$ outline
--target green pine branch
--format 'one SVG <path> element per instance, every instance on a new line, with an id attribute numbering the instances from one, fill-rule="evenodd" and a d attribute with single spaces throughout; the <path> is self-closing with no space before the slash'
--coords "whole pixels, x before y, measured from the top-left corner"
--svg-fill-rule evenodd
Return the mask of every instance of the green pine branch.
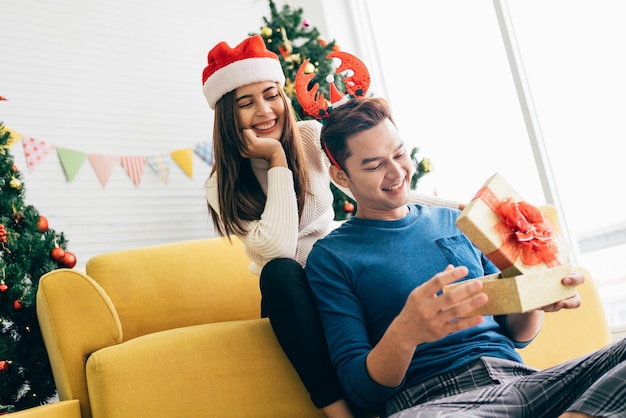
<path id="1" fill-rule="evenodd" d="M 0 411 L 22 410 L 43 404 L 55 396 L 56 390 L 48 356 L 42 338 L 36 314 L 36 295 L 40 277 L 48 272 L 61 267 L 50 256 L 51 249 L 58 246 L 66 250 L 67 244 L 64 234 L 57 232 L 41 223 L 42 216 L 35 207 L 24 203 L 25 189 L 21 174 L 15 164 L 8 146 L 11 136 L 0 121 Z"/>

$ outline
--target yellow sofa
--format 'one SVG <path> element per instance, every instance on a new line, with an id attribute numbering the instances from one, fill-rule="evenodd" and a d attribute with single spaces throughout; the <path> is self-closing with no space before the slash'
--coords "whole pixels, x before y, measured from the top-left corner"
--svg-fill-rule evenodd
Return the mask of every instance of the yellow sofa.
<path id="1" fill-rule="evenodd" d="M 41 277 L 37 298 L 37 312 L 61 401 L 11 414 L 21 418 L 99 418 L 220 417 L 322 418 L 326 416 L 313 406 L 300 380 L 278 344 L 267 320 L 259 318 L 260 297 L 257 277 L 248 272 L 248 260 L 239 241 L 212 238 L 109 253 L 94 257 L 87 264 L 85 274 L 75 270 L 59 269 Z M 584 304 L 578 310 L 546 315 L 546 322 L 535 342 L 520 352 L 527 362 L 541 368 L 587 353 L 610 342 L 610 334 L 592 277 L 587 273 L 587 282 L 579 288 Z"/>
<path id="2" fill-rule="evenodd" d="M 518 350 L 525 363 L 540 369 L 546 368 L 589 353 L 607 345 L 611 342 L 611 335 L 609 326 L 595 282 L 589 270 L 583 267 L 577 267 L 578 271 L 585 275 L 585 283 L 577 288 L 582 301 L 581 308 L 570 310 L 562 310 L 556 313 L 549 313 L 545 315 L 545 319 L 539 334 L 526 348 Z M 555 229 L 561 230 L 558 211 L 553 205 L 544 205 L 539 208 Z"/>
<path id="3" fill-rule="evenodd" d="M 220 238 L 205 239 L 115 252 L 97 256 L 88 261 L 85 274 L 75 270 L 61 269 L 48 273 L 41 278 L 37 296 L 37 312 L 61 402 L 40 407 L 44 414 L 47 407 L 66 408 L 67 415 L 53 415 L 67 418 L 252 417 L 303 417 L 319 418 L 326 416 L 315 408 L 299 378 L 277 342 L 267 319 L 259 319 L 260 301 L 258 278 L 248 271 L 249 262 L 239 241 Z M 34 409 L 22 412 L 24 416 L 38 412 Z"/>

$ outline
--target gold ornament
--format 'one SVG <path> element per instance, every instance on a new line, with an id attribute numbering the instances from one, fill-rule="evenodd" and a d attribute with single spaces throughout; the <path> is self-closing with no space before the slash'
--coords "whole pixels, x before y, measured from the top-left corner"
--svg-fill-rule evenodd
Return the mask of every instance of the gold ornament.
<path id="1" fill-rule="evenodd" d="M 18 190 L 22 187 L 22 183 L 18 178 L 14 177 L 12 177 L 9 183 L 10 187 L 14 188 L 14 189 Z"/>
<path id="2" fill-rule="evenodd" d="M 283 89 L 287 95 L 291 98 L 293 98 L 295 94 L 295 84 L 289 79 L 287 79 L 285 85 Z"/>
<path id="3" fill-rule="evenodd" d="M 311 62 L 307 63 L 304 69 L 304 72 L 307 74 L 313 73 L 315 71 L 315 67 Z"/>
<path id="4" fill-rule="evenodd" d="M 286 60 L 286 61 L 291 62 L 295 64 L 300 64 L 302 60 L 302 58 L 300 54 L 291 54 Z"/>
<path id="5" fill-rule="evenodd" d="M 271 28 L 267 26 L 265 26 L 261 28 L 261 35 L 264 37 L 268 38 L 272 36 L 273 32 Z"/>
<path id="6" fill-rule="evenodd" d="M 286 55 L 288 55 L 292 54 L 293 50 L 291 42 L 288 38 L 287 35 L 286 31 L 283 27 L 282 29 L 282 35 L 283 45 L 285 49 L 286 53 Z"/>

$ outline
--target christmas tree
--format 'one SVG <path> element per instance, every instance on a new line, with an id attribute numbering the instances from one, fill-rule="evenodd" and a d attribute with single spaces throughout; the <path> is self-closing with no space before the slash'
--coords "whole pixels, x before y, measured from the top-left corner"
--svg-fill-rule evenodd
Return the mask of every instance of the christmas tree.
<path id="1" fill-rule="evenodd" d="M 413 147 L 410 156 L 415 170 L 411 178 L 410 183 L 410 189 L 415 190 L 420 179 L 425 175 L 431 172 L 432 168 L 432 163 L 430 159 L 425 157 L 421 158 L 419 155 L 419 147 Z"/>
<path id="2" fill-rule="evenodd" d="M 278 55 L 286 78 L 284 90 L 290 99 L 298 118 L 302 120 L 313 118 L 303 111 L 295 92 L 295 77 L 300 66 L 306 59 L 310 59 L 304 73 L 316 73 L 315 77 L 311 80 L 311 84 L 319 83 L 319 92 L 326 98 L 330 97 L 328 78 L 331 77 L 339 90 L 343 91 L 343 83 L 341 75 L 335 73 L 336 69 L 332 60 L 327 59 L 327 55 L 332 52 L 341 49 L 335 40 L 327 41 L 321 36 L 319 30 L 303 17 L 303 8 L 292 9 L 288 4 L 283 5 L 282 9 L 278 10 L 274 1 L 269 0 L 270 17 L 263 17 L 264 24 L 260 29 L 260 34 L 265 41 L 266 47 Z M 332 184 L 331 188 L 334 198 L 333 206 L 336 220 L 342 220 L 352 215 L 356 208 L 356 202 Z M 430 171 L 430 160 L 418 158 L 417 153 L 418 149 L 414 148 L 411 155 L 416 171 L 411 180 L 411 188 L 415 189 L 420 178 Z"/>
<path id="3" fill-rule="evenodd" d="M 37 320 L 35 302 L 39 279 L 43 274 L 60 267 L 73 267 L 76 263 L 76 257 L 66 249 L 67 241 L 62 233 L 58 234 L 48 226 L 48 221 L 32 206 L 24 204 L 25 189 L 18 169 L 9 150 L 15 139 L 0 121 L 0 412 L 26 409 L 46 403 L 57 394 L 49 362 Z"/>
<path id="4" fill-rule="evenodd" d="M 340 49 L 334 40 L 327 42 L 321 36 L 319 30 L 303 17 L 303 9 L 293 9 L 286 3 L 279 12 L 273 0 L 269 0 L 270 17 L 262 17 L 265 25 L 260 29 L 260 33 L 264 40 L 267 48 L 278 55 L 286 78 L 284 90 L 291 100 L 295 111 L 300 119 L 311 119 L 312 117 L 304 113 L 295 92 L 295 80 L 298 69 L 305 60 L 310 59 L 305 72 L 317 74 L 310 84 L 319 83 L 319 92 L 324 94 L 326 98 L 330 98 L 329 89 L 329 84 L 325 81 L 328 76 L 333 76 L 336 85 L 341 91 L 342 85 L 342 80 L 340 75 L 335 74 L 336 68 L 333 64 L 332 60 L 327 58 L 327 54 Z"/>
<path id="5" fill-rule="evenodd" d="M 339 50 L 339 47 L 334 40 L 328 42 L 321 37 L 319 30 L 303 17 L 303 8 L 293 9 L 286 3 L 279 12 L 273 0 L 269 0 L 270 17 L 263 17 L 264 25 L 260 29 L 260 34 L 264 39 L 267 48 L 278 55 L 286 78 L 284 90 L 290 99 L 297 116 L 300 120 L 313 119 L 304 112 L 295 93 L 295 80 L 298 69 L 305 60 L 310 59 L 305 72 L 317 74 L 311 81 L 311 84 L 319 83 L 319 93 L 330 98 L 329 85 L 326 81 L 328 76 L 332 76 L 337 87 L 341 90 L 343 85 L 341 75 L 335 73 L 336 68 L 327 56 L 331 52 Z M 331 188 L 334 198 L 333 206 L 336 220 L 343 220 L 350 216 L 355 209 L 355 202 L 331 183 Z"/>

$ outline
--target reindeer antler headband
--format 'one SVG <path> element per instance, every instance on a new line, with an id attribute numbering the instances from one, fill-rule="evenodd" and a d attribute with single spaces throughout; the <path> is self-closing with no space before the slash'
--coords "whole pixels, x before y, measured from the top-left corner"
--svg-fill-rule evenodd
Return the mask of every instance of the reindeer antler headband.
<path id="1" fill-rule="evenodd" d="M 326 58 L 336 58 L 341 60 L 341 63 L 334 73 L 338 74 L 351 69 L 353 74 L 343 78 L 344 85 L 348 94 L 341 94 L 333 81 L 329 81 L 330 97 L 330 101 L 325 98 L 323 93 L 319 93 L 319 83 L 315 83 L 311 89 L 308 88 L 310 82 L 315 76 L 315 72 L 305 73 L 305 68 L 310 60 L 306 59 L 299 68 L 296 75 L 295 84 L 296 95 L 300 104 L 305 112 L 309 115 L 323 122 L 329 115 L 333 107 L 338 107 L 346 101 L 353 98 L 365 97 L 369 88 L 370 82 L 370 76 L 367 68 L 362 61 L 353 55 L 342 51 L 335 51 L 328 54 Z M 331 163 L 341 170 L 341 168 L 329 151 L 325 143 L 321 144 Z"/>

